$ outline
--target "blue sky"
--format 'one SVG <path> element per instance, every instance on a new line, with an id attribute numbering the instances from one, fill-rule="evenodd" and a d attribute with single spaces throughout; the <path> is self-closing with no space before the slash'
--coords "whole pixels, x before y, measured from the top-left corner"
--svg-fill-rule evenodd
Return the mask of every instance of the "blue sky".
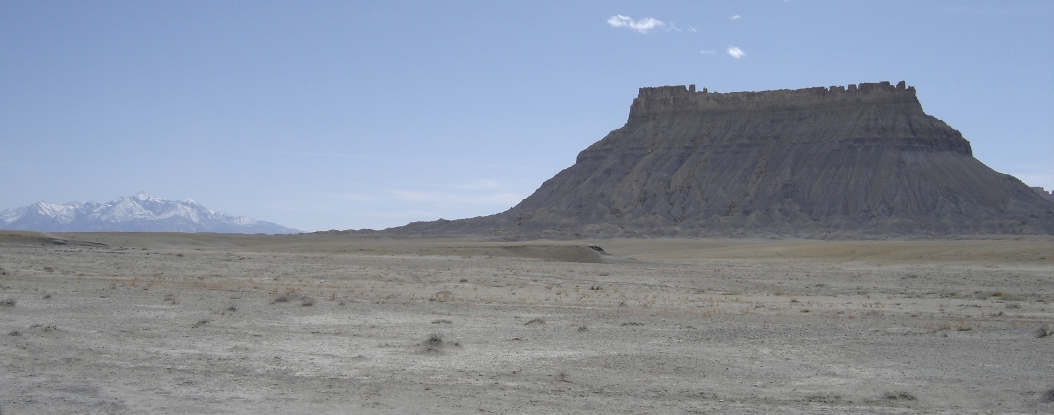
<path id="1" fill-rule="evenodd" d="M 639 87 L 693 84 L 721 93 L 905 80 L 916 88 L 925 111 L 964 133 L 982 163 L 1034 186 L 1054 186 L 1054 2 L 886 1 L 619 2 L 405 1 L 380 2 L 316 1 L 0 1 L 0 210 L 38 202 L 105 201 L 143 191 L 165 199 L 193 199 L 214 210 L 253 217 L 304 230 L 383 228 L 423 220 L 464 218 L 501 212 L 519 202 L 557 172 L 573 164 L 578 152 L 624 124 Z"/>

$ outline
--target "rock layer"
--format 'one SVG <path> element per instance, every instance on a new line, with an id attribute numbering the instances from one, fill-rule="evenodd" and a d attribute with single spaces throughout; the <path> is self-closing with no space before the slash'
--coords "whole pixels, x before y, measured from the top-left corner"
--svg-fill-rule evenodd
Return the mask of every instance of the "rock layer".
<path id="1" fill-rule="evenodd" d="M 809 235 L 836 233 L 891 235 L 925 234 L 1054 233 L 1054 207 L 1016 178 L 992 170 L 973 157 L 969 142 L 944 122 L 924 113 L 912 86 L 883 82 L 837 87 L 755 92 L 713 93 L 683 86 L 641 88 L 631 107 L 627 123 L 580 153 L 575 164 L 545 182 L 536 192 L 511 209 L 498 215 L 453 221 L 422 222 L 388 230 L 395 233 L 477 233 L 500 232 L 519 234 L 574 233 L 599 236 L 634 235 L 646 236 L 756 234 Z"/>

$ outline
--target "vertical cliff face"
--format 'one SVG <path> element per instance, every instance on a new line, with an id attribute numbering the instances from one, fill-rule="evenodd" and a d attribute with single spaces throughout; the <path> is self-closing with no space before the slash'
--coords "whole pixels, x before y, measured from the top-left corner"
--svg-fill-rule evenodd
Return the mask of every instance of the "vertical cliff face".
<path id="1" fill-rule="evenodd" d="M 715 93 L 682 86 L 643 88 L 632 104 L 627 124 L 580 153 L 575 164 L 544 183 L 536 192 L 506 213 L 431 226 L 415 224 L 417 230 L 504 231 L 523 233 L 561 231 L 604 235 L 821 234 L 831 232 L 873 234 L 1054 233 L 1054 208 L 1017 179 L 994 171 L 973 158 L 969 142 L 947 124 L 924 113 L 912 87 L 884 82 L 837 87 L 755 92 Z"/>

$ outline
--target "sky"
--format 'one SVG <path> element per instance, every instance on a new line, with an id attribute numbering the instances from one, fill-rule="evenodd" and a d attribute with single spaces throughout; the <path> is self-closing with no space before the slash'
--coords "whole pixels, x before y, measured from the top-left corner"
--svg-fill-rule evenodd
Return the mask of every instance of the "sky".
<path id="1" fill-rule="evenodd" d="M 213 210 L 268 221 L 306 231 L 393 227 L 412 222 L 480 216 L 504 211 L 532 193 L 546 180 L 574 163 L 577 153 L 625 124 L 631 102 L 641 87 L 695 84 L 712 92 L 760 91 L 903 80 L 916 87 L 924 110 L 962 132 L 980 161 L 1031 186 L 1054 187 L 1054 1 L 654 1 L 182 1 L 0 1 L 0 211 L 39 202 L 104 202 L 142 192 L 170 200 L 192 199 Z"/>

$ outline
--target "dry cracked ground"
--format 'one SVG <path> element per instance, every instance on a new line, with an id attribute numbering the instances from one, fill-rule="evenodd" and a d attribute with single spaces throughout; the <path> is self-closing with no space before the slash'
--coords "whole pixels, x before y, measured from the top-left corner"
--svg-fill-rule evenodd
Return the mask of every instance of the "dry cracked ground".
<path id="1" fill-rule="evenodd" d="M 326 235 L 47 234 L 0 232 L 0 414 L 518 413 L 1054 413 L 1054 238 L 994 237 L 988 239 L 855 241 L 702 239 L 492 242 L 481 239 L 406 239 Z"/>

